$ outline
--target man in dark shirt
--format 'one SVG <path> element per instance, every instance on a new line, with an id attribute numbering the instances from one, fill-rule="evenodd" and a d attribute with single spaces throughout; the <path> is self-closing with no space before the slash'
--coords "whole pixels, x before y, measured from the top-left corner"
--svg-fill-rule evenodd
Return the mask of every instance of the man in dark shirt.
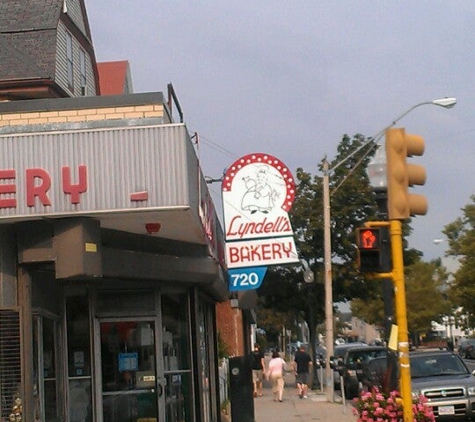
<path id="1" fill-rule="evenodd" d="M 254 397 L 262 397 L 262 386 L 263 376 L 265 368 L 264 354 L 260 351 L 260 346 L 256 343 L 254 347 L 254 351 L 252 353 L 252 371 L 253 377 Z"/>
<path id="2" fill-rule="evenodd" d="M 299 350 L 296 353 L 294 359 L 294 369 L 296 377 L 296 381 L 298 390 L 298 394 L 301 399 L 307 399 L 308 383 L 310 368 L 312 365 L 312 359 L 310 355 L 306 352 L 304 346 L 300 346 Z"/>

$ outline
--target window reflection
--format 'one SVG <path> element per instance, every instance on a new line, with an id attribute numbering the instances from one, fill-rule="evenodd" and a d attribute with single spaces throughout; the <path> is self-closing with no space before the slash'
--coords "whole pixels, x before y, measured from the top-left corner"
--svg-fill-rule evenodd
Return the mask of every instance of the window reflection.
<path id="1" fill-rule="evenodd" d="M 37 421 L 54 420 L 58 415 L 57 392 L 56 365 L 56 335 L 55 337 L 56 324 L 54 320 L 42 316 L 36 315 L 34 318 L 33 332 L 34 338 L 34 345 L 33 349 L 34 359 L 34 389 L 35 411 L 35 417 Z"/>
<path id="2" fill-rule="evenodd" d="M 89 311 L 87 294 L 67 297 L 66 302 L 66 312 L 68 347 L 68 365 L 69 387 L 69 422 L 88 422 L 92 421 L 92 413 L 91 364 L 90 341 L 90 328 Z"/>
<path id="3" fill-rule="evenodd" d="M 155 334 L 153 321 L 114 321 L 100 323 L 101 345 L 103 412 L 105 422 L 126 422 L 140 420 L 156 420 L 158 413 L 156 387 L 155 352 Z"/>
<path id="4" fill-rule="evenodd" d="M 188 318 L 189 312 L 188 298 L 186 295 L 174 294 L 164 294 L 162 297 L 162 313 L 163 329 L 162 334 L 163 354 L 165 375 L 167 380 L 165 391 L 165 395 L 167 422 L 179 422 L 192 421 L 191 370 L 189 346 Z"/>

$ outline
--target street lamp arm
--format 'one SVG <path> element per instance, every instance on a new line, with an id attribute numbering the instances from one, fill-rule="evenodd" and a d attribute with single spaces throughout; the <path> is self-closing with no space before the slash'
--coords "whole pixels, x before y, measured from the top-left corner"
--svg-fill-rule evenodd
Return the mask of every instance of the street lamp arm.
<path id="1" fill-rule="evenodd" d="M 329 174 L 334 171 L 341 165 L 351 158 L 363 149 L 369 145 L 374 142 L 374 145 L 378 144 L 377 143 L 377 139 L 373 138 L 369 138 L 368 140 L 361 145 L 355 150 L 347 156 L 342 160 L 332 167 L 325 170 L 325 167 L 323 170 L 324 175 Z M 324 158 L 324 162 L 326 162 L 326 158 Z"/>
<path id="2" fill-rule="evenodd" d="M 429 105 L 431 104 L 440 106 L 446 108 L 451 108 L 455 106 L 456 102 L 456 98 L 452 97 L 448 97 L 429 101 L 425 101 L 415 105 L 410 108 L 398 117 L 392 121 L 392 123 L 386 127 L 376 135 L 374 139 L 378 140 L 385 134 L 386 130 L 391 128 L 395 126 L 401 119 L 414 110 L 414 109 L 424 105 Z"/>
<path id="3" fill-rule="evenodd" d="M 440 106 L 446 108 L 451 108 L 455 106 L 456 102 L 456 98 L 452 97 L 447 97 L 430 101 L 425 101 L 417 104 L 411 107 L 398 117 L 395 119 L 387 126 L 379 132 L 373 137 L 370 138 L 364 143 L 359 147 L 338 163 L 331 168 L 327 170 L 328 173 L 333 172 L 337 168 L 364 148 L 374 142 L 374 147 L 384 135 L 387 130 L 395 126 L 399 121 L 416 108 L 425 105 L 429 105 L 431 104 Z"/>

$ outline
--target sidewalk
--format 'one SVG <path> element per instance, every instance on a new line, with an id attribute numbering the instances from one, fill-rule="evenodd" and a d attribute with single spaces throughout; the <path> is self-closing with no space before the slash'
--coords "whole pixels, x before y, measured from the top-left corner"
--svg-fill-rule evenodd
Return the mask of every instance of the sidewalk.
<path id="1" fill-rule="evenodd" d="M 300 399 L 297 394 L 293 375 L 287 374 L 283 402 L 274 402 L 271 388 L 269 383 L 265 380 L 263 396 L 254 399 L 255 417 L 255 422 L 309 422 L 313 421 L 332 422 L 356 422 L 356 417 L 353 415 L 351 403 L 347 403 L 345 407 L 341 402 L 341 398 L 337 397 L 334 403 L 329 403 L 324 392 L 312 390 L 309 390 L 308 399 Z M 340 402 L 336 402 L 339 398 Z"/>

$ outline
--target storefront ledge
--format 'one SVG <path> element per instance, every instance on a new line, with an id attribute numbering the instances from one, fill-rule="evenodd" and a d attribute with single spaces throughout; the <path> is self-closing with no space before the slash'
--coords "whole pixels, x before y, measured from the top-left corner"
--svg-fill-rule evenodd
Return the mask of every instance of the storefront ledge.
<path id="1" fill-rule="evenodd" d="M 147 280 L 179 281 L 206 285 L 207 290 L 211 289 L 224 300 L 226 300 L 227 290 L 226 284 L 223 272 L 219 264 L 211 257 L 201 258 L 179 257 L 132 251 L 120 250 L 105 247 L 102 249 L 103 267 L 103 276 L 112 278 L 114 277 Z"/>

